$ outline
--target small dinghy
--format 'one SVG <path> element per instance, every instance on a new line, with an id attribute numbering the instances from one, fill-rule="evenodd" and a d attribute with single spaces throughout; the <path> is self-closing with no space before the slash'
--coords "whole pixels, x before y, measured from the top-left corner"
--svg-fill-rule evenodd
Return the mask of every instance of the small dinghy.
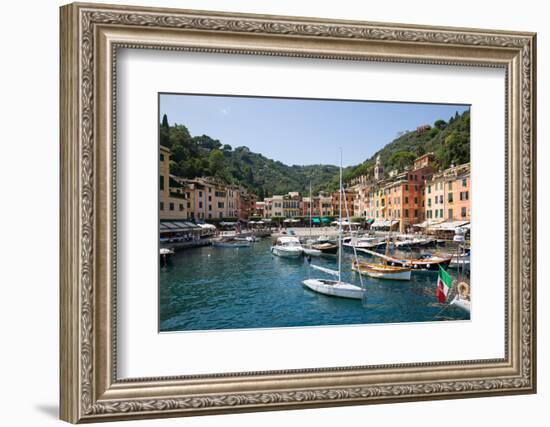
<path id="1" fill-rule="evenodd" d="M 361 274 L 380 279 L 399 280 L 411 280 L 411 269 L 406 267 L 394 266 L 372 263 L 352 261 L 352 270 Z"/>
<path id="2" fill-rule="evenodd" d="M 471 309 L 470 286 L 467 282 L 463 281 L 457 285 L 457 294 L 454 299 L 450 303 L 450 305 L 454 305 L 470 313 Z"/>
<path id="3" fill-rule="evenodd" d="M 312 278 L 314 279 L 307 279 L 302 282 L 306 287 L 316 292 L 330 296 L 334 296 L 339 297 L 355 299 L 362 299 L 364 295 L 365 290 L 358 286 L 351 284 L 335 280 L 331 280 Z"/>

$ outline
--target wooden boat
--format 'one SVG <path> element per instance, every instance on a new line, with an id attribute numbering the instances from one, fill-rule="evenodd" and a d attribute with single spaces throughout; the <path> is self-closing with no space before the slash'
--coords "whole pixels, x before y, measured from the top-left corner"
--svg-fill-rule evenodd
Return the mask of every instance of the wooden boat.
<path id="1" fill-rule="evenodd" d="M 411 269 L 407 267 L 393 266 L 377 263 L 371 263 L 352 261 L 352 270 L 374 278 L 394 280 L 411 280 Z"/>
<path id="2" fill-rule="evenodd" d="M 318 279 L 307 279 L 302 282 L 306 287 L 314 291 L 325 295 L 332 296 L 355 299 L 362 299 L 364 295 L 365 290 L 355 285 L 335 280 Z"/>
<path id="3" fill-rule="evenodd" d="M 311 245 L 312 249 L 320 251 L 322 255 L 336 255 L 338 251 L 338 245 L 332 243 L 326 242 L 324 243 L 315 243 Z"/>
<path id="4" fill-rule="evenodd" d="M 409 268 L 414 271 L 431 271 L 438 272 L 440 265 L 443 269 L 447 269 L 451 261 L 451 256 L 441 256 L 429 254 L 426 254 L 417 258 L 400 258 L 379 253 L 371 250 L 363 249 L 363 251 L 369 254 L 383 259 L 386 265 L 392 266 L 405 267 Z"/>

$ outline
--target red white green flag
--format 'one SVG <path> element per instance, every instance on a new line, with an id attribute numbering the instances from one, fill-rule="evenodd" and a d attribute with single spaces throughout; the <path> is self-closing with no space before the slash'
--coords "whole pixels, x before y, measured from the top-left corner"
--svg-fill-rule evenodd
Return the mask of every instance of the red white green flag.
<path id="1" fill-rule="evenodd" d="M 451 276 L 439 265 L 439 271 L 437 284 L 436 291 L 436 296 L 440 303 L 444 303 L 451 288 L 452 280 Z"/>

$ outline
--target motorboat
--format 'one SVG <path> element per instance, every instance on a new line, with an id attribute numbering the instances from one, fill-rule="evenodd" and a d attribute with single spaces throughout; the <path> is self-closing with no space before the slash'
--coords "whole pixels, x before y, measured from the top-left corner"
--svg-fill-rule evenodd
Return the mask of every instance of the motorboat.
<path id="1" fill-rule="evenodd" d="M 401 280 L 411 280 L 411 268 L 407 267 L 394 266 L 378 263 L 371 263 L 352 261 L 352 270 L 361 274 L 380 279 Z"/>
<path id="2" fill-rule="evenodd" d="M 300 243 L 299 239 L 295 237 L 291 236 L 284 236 L 278 238 L 275 243 L 271 248 L 272 254 L 282 257 L 295 258 L 300 257 L 304 253 L 304 249 Z"/>
<path id="3" fill-rule="evenodd" d="M 343 246 L 348 248 L 361 249 L 369 249 L 376 248 L 382 246 L 386 244 L 385 240 L 377 237 L 369 237 L 365 236 L 361 237 L 354 236 L 352 237 L 348 237 L 343 239 Z"/>
<path id="4" fill-rule="evenodd" d="M 238 240 L 234 238 L 226 239 L 228 238 L 221 238 L 223 239 L 213 240 L 212 242 L 212 246 L 216 247 L 225 248 L 239 248 L 248 247 L 252 246 L 250 241 L 242 240 Z"/>

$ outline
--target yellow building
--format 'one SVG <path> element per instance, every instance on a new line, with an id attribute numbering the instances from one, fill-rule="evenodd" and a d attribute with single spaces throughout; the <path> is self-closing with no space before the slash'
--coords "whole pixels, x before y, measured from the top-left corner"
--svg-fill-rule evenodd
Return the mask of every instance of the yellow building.
<path id="1" fill-rule="evenodd" d="M 190 207 L 191 189 L 186 189 L 185 185 L 180 184 L 171 177 L 169 167 L 171 151 L 166 147 L 160 145 L 159 162 L 159 215 L 161 220 L 165 220 L 170 219 L 174 220 L 179 219 L 190 219 Z"/>

